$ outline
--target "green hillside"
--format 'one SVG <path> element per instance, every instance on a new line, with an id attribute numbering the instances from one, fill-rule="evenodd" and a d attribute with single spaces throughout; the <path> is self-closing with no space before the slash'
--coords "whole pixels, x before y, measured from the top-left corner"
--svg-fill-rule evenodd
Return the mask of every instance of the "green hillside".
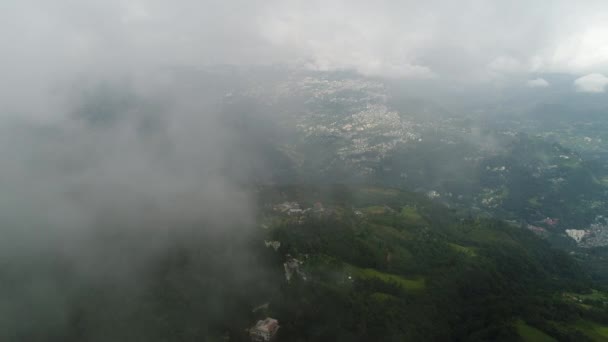
<path id="1" fill-rule="evenodd" d="M 583 341 L 590 335 L 575 324 L 583 318 L 600 323 L 608 318 L 608 313 L 595 302 L 584 310 L 562 293 L 591 293 L 592 283 L 574 260 L 564 252 L 557 250 L 527 230 L 495 220 L 466 218 L 454 211 L 411 193 L 382 188 L 331 186 L 327 187 L 280 187 L 262 189 L 259 193 L 262 200 L 276 203 L 283 201 L 297 202 L 304 212 L 294 215 L 279 212 L 267 204 L 260 219 L 273 223 L 261 232 L 267 240 L 279 241 L 282 245 L 274 254 L 279 258 L 295 258 L 301 262 L 300 270 L 304 276 L 294 276 L 271 301 L 269 314 L 282 322 L 282 339 L 302 341 L 439 340 L 474 341 L 493 340 L 562 340 Z M 305 209 L 317 202 L 322 202 L 323 210 Z"/>

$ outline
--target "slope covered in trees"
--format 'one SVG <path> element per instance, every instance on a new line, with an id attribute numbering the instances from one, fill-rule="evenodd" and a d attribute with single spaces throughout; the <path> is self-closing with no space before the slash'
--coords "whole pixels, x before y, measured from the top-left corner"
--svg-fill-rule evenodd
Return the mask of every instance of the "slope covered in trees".
<path id="1" fill-rule="evenodd" d="M 522 333 L 536 329 L 559 340 L 585 341 L 588 336 L 575 328 L 575 323 L 582 320 L 605 321 L 608 317 L 602 305 L 582 307 L 564 297 L 564 293 L 588 293 L 593 284 L 570 256 L 552 247 L 529 231 L 497 220 L 467 218 L 414 194 L 379 188 L 350 188 L 336 186 L 321 188 L 286 187 L 269 191 L 281 198 L 299 202 L 302 207 L 311 207 L 315 201 L 323 200 L 323 211 L 314 208 L 297 215 L 283 215 L 267 209 L 265 219 L 272 223 L 267 238 L 282 242 L 277 254 L 297 258 L 303 262 L 301 268 L 305 275 L 283 285 L 281 293 L 271 303 L 271 313 L 283 320 L 282 336 L 290 340 L 362 341 L 377 340 L 517 340 L 523 338 Z"/>

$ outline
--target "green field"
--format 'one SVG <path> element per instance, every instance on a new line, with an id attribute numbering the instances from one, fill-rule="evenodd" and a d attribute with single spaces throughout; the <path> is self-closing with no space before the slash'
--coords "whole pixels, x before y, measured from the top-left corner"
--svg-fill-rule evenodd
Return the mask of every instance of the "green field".
<path id="1" fill-rule="evenodd" d="M 390 226 L 383 225 L 377 224 L 371 224 L 370 226 L 373 230 L 374 233 L 383 238 L 388 240 L 399 241 L 405 241 L 413 239 L 413 233 L 406 231 L 400 231 Z"/>
<path id="2" fill-rule="evenodd" d="M 383 206 L 375 205 L 377 206 L 371 206 L 364 209 L 363 211 L 368 214 L 375 215 L 380 215 L 385 213 L 386 212 L 386 208 Z"/>
<path id="3" fill-rule="evenodd" d="M 573 326 L 582 332 L 594 341 L 608 341 L 608 326 L 601 325 L 594 322 L 582 320 L 578 322 Z"/>
<path id="4" fill-rule="evenodd" d="M 556 340 L 542 331 L 525 323 L 524 321 L 518 320 L 515 325 L 517 331 L 523 341 L 528 342 L 547 342 L 556 341 Z"/>
<path id="5" fill-rule="evenodd" d="M 534 207 L 540 207 L 541 205 L 537 196 L 531 198 L 529 198 L 528 201 L 529 204 Z"/>
<path id="6" fill-rule="evenodd" d="M 462 246 L 454 243 L 448 243 L 449 246 L 456 251 L 460 252 L 468 256 L 473 257 L 477 255 L 474 248 Z"/>
<path id="7" fill-rule="evenodd" d="M 400 191 L 393 189 L 382 188 L 376 187 L 364 187 L 359 190 L 359 191 L 364 194 L 382 195 L 387 196 L 396 196 L 400 194 Z"/>
<path id="8" fill-rule="evenodd" d="M 591 293 L 587 294 L 577 294 L 577 296 L 583 299 L 595 300 L 602 301 L 608 301 L 608 293 L 600 291 L 594 290 L 592 290 Z"/>
<path id="9" fill-rule="evenodd" d="M 389 294 L 384 293 L 380 292 L 376 292 L 372 294 L 369 296 L 373 299 L 378 302 L 384 302 L 390 300 L 396 299 L 396 297 Z"/>
<path id="10" fill-rule="evenodd" d="M 408 278 L 401 276 L 385 273 L 374 269 L 366 268 L 364 269 L 353 266 L 349 266 L 349 271 L 351 271 L 355 277 L 363 279 L 377 278 L 385 282 L 390 282 L 395 283 L 407 290 L 418 291 L 424 290 L 426 286 L 425 279 L 422 277 Z"/>
<path id="11" fill-rule="evenodd" d="M 401 211 L 401 217 L 403 217 L 408 223 L 415 224 L 424 224 L 425 222 L 424 218 L 418 213 L 417 209 L 411 206 L 405 206 Z"/>
<path id="12" fill-rule="evenodd" d="M 570 300 L 576 302 L 580 301 L 578 300 L 587 301 L 608 302 L 608 293 L 592 289 L 590 293 L 581 294 L 579 293 L 564 293 L 564 296 Z"/>

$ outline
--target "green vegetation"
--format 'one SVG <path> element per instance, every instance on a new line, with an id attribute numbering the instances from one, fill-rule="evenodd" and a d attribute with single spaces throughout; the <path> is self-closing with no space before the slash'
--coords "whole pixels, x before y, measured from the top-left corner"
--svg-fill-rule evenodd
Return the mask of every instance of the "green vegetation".
<path id="1" fill-rule="evenodd" d="M 589 293 L 585 293 L 579 294 L 570 293 L 566 294 L 568 296 L 574 299 L 597 301 L 605 302 L 608 303 L 608 293 L 594 289 L 592 289 Z"/>
<path id="2" fill-rule="evenodd" d="M 386 208 L 382 206 L 371 206 L 364 209 L 364 212 L 368 214 L 375 215 L 383 214 L 386 212 Z"/>
<path id="3" fill-rule="evenodd" d="M 270 314 L 282 321 L 282 337 L 291 340 L 372 341 L 468 340 L 586 341 L 587 337 L 573 322 L 588 321 L 608 322 L 608 315 L 601 303 L 601 296 L 591 290 L 591 282 L 573 259 L 565 253 L 552 248 L 544 241 L 526 229 L 495 220 L 465 217 L 456 212 L 411 193 L 389 190 L 335 186 L 328 189 L 309 187 L 304 190 L 296 187 L 273 189 L 282 193 L 288 200 L 303 203 L 324 202 L 326 210 L 322 213 L 307 213 L 301 217 L 283 216 L 278 224 L 265 231 L 268 239 L 281 241 L 278 256 L 289 254 L 303 261 L 302 269 L 307 280 L 297 278 L 281 287 L 281 292 L 272 301 Z M 584 308 L 564 295 L 564 293 L 588 293 L 588 308 Z M 364 208 L 363 215 L 357 214 L 355 208 Z"/>
<path id="4" fill-rule="evenodd" d="M 360 193 L 365 194 L 370 194 L 386 196 L 396 196 L 400 194 L 399 190 L 376 187 L 364 187 L 359 190 Z"/>
<path id="5" fill-rule="evenodd" d="M 396 297 L 388 294 L 379 292 L 376 292 L 371 294 L 371 298 L 372 298 L 376 301 L 380 302 L 384 302 L 397 299 Z"/>
<path id="6" fill-rule="evenodd" d="M 534 224 L 548 217 L 559 218 L 561 227 L 584 227 L 589 225 L 597 215 L 603 215 L 608 209 L 608 193 L 604 191 L 608 173 L 608 169 L 598 161 L 586 161 L 581 155 L 558 144 L 540 137 L 523 134 L 508 136 L 489 131 L 483 134 L 500 146 L 488 153 L 484 149 L 456 136 L 452 137 L 453 143 L 445 145 L 445 136 L 429 137 L 422 143 L 411 146 L 400 146 L 381 162 L 373 178 L 375 183 L 398 188 L 433 190 L 442 196 L 438 199 L 477 216 L 484 215 Z M 401 177 L 405 169 L 407 177 Z M 590 201 L 596 205 L 590 206 Z"/>
<path id="7" fill-rule="evenodd" d="M 401 215 L 404 219 L 406 221 L 409 223 L 414 224 L 421 224 L 425 223 L 423 218 L 418 212 L 415 207 L 408 206 L 404 206 L 401 211 Z"/>
<path id="8" fill-rule="evenodd" d="M 556 249 L 526 229 L 497 220 L 467 216 L 413 193 L 336 185 L 324 187 L 304 186 L 275 186 L 258 189 L 258 220 L 247 233 L 215 232 L 212 238 L 196 227 L 187 232 L 188 239 L 169 239 L 178 242 L 156 254 L 148 269 L 138 270 L 138 280 L 130 294 L 96 279 L 75 290 L 77 294 L 69 305 L 64 327 L 57 328 L 57 334 L 22 340 L 87 341 L 102 334 L 107 340 L 128 341 L 249 341 L 246 328 L 268 315 L 279 320 L 281 339 L 287 341 L 576 341 L 600 340 L 606 337 L 608 322 L 605 289 L 594 284 L 572 256 Z M 305 211 L 296 214 L 275 210 L 274 204 L 297 201 Z M 11 291 L 11 281 L 22 276 L 20 269 L 4 269 L 2 287 Z M 48 271 L 58 275 L 57 282 L 63 284 L 66 271 L 62 264 L 49 259 Z M 164 242 L 167 234 L 187 234 L 182 230 L 146 232 L 148 237 L 156 233 Z M 284 263 L 289 260 L 298 267 L 286 281 Z M 281 242 L 277 251 L 263 243 L 269 240 Z M 122 250 L 130 246 L 109 244 L 103 248 Z M 383 208 L 376 213 L 362 212 L 362 208 Z"/>
<path id="9" fill-rule="evenodd" d="M 528 203 L 533 207 L 540 207 L 541 205 L 537 196 L 535 196 L 528 199 Z"/>
<path id="10" fill-rule="evenodd" d="M 355 267 L 349 267 L 347 270 L 353 274 L 357 278 L 365 280 L 374 279 L 379 279 L 387 283 L 393 283 L 407 290 L 417 291 L 424 290 L 425 286 L 425 281 L 423 277 L 420 277 L 408 279 L 403 276 L 400 276 L 386 273 L 373 269 L 368 268 L 362 269 Z"/>
<path id="11" fill-rule="evenodd" d="M 542 331 L 527 324 L 523 320 L 518 320 L 515 325 L 518 333 L 522 339 L 526 342 L 552 342 L 556 341 L 556 340 Z"/>
<path id="12" fill-rule="evenodd" d="M 451 247 L 455 250 L 464 254 L 468 256 L 473 257 L 477 255 L 474 248 L 462 246 L 454 243 L 449 243 L 450 247 Z"/>
<path id="13" fill-rule="evenodd" d="M 593 340 L 591 341 L 608 341 L 608 325 L 602 325 L 589 321 L 582 320 L 578 322 L 573 326 L 582 332 L 587 336 Z"/>

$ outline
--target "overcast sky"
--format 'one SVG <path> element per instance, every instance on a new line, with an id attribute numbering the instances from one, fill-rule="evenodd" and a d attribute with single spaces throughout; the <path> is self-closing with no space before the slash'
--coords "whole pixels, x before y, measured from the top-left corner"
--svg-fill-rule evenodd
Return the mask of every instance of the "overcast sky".
<path id="1" fill-rule="evenodd" d="M 0 5 L 0 35 L 2 72 L 27 69 L 30 73 L 47 73 L 57 71 L 128 69 L 142 65 L 192 65 L 222 63 L 304 63 L 309 67 L 323 69 L 354 68 L 362 73 L 392 77 L 454 79 L 479 81 L 521 73 L 562 72 L 578 74 L 608 73 L 608 3 L 604 1 L 492 1 L 474 0 L 452 1 L 406 1 L 380 0 L 376 1 L 258 0 L 215 1 L 183 0 L 115 0 L 93 1 L 71 0 L 4 0 Z"/>
<path id="2" fill-rule="evenodd" d="M 605 93 L 608 80 L 608 1 L 567 1 L 563 0 L 505 1 L 465 0 L 460 1 L 334 0 L 221 0 L 5 0 L 0 2 L 0 109 L 2 115 L 32 116 L 41 119 L 62 109 L 62 90 L 76 78 L 109 79 L 142 74 L 149 76 L 152 70 L 170 66 L 203 66 L 215 64 L 285 64 L 317 70 L 353 69 L 365 75 L 449 84 L 515 85 L 524 89 L 552 89 L 545 73 L 565 73 L 573 76 L 572 92 Z"/>

